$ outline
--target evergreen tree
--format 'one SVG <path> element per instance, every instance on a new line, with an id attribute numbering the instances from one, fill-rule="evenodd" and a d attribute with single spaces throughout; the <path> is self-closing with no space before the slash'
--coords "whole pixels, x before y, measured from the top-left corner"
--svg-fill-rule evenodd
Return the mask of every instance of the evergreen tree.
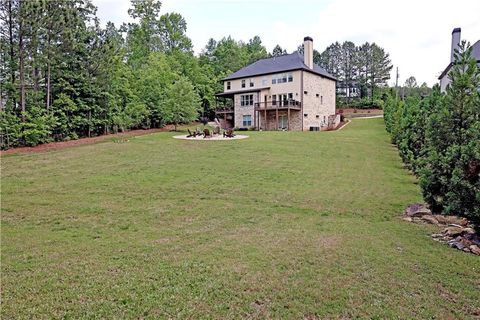
<path id="1" fill-rule="evenodd" d="M 421 172 L 421 183 L 425 199 L 431 205 L 434 210 L 448 213 L 464 215 L 480 222 L 480 103 L 480 72 L 477 67 L 475 59 L 471 55 L 471 48 L 463 42 L 455 55 L 455 62 L 449 74 L 451 83 L 448 87 L 443 103 L 438 111 L 432 114 L 427 130 L 428 156 L 425 162 L 425 166 Z"/>

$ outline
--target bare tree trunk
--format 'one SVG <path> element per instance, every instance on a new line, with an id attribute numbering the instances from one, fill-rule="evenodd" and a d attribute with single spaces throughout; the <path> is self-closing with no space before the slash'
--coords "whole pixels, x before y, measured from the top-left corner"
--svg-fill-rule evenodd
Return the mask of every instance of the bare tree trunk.
<path id="1" fill-rule="evenodd" d="M 15 62 L 14 53 L 14 49 L 13 28 L 13 19 L 12 4 L 12 0 L 8 0 L 8 17 L 9 33 L 10 55 L 10 61 L 11 83 L 13 88 L 15 85 L 15 70 L 14 66 Z M 16 98 L 14 94 L 13 96 L 13 105 L 15 108 L 16 104 Z"/>
<path id="2" fill-rule="evenodd" d="M 19 1 L 19 68 L 20 90 L 20 100 L 22 115 L 22 122 L 25 122 L 25 117 L 24 113 L 26 109 L 25 108 L 25 102 L 26 104 L 25 98 L 26 94 L 25 93 L 25 79 L 24 60 L 24 56 L 25 52 L 23 42 L 24 31 L 23 28 L 23 18 L 21 17 L 22 13 L 21 14 L 22 8 L 22 1 Z"/>
<path id="3" fill-rule="evenodd" d="M 51 87 L 50 89 L 51 83 L 50 85 L 51 73 L 51 64 L 50 60 L 51 44 L 51 38 L 52 24 L 50 23 L 47 34 L 47 64 L 46 85 L 46 91 L 47 89 L 46 98 L 46 109 L 49 110 L 51 98 L 50 99 L 51 91 L 50 93 Z"/>
<path id="4" fill-rule="evenodd" d="M 50 86 L 51 68 L 50 61 L 48 61 L 47 64 L 47 78 L 46 85 L 47 89 L 46 102 L 46 109 L 48 110 L 50 106 Z M 48 58 L 47 58 L 48 60 L 50 59 Z"/>

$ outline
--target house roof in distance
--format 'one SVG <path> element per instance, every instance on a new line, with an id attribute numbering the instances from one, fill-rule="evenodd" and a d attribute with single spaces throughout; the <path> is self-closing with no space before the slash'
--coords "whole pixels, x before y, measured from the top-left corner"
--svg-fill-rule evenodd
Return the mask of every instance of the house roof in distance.
<path id="1" fill-rule="evenodd" d="M 336 81 L 336 78 L 321 67 L 315 64 L 312 70 L 308 66 L 304 64 L 303 56 L 296 51 L 294 53 L 275 57 L 259 60 L 243 68 L 223 79 L 224 80 L 230 80 L 254 76 L 297 70 L 304 70 Z"/>
<path id="2" fill-rule="evenodd" d="M 477 42 L 472 45 L 472 57 L 476 58 L 477 64 L 480 68 L 480 40 L 477 41 Z M 447 75 L 454 63 L 450 62 L 445 69 L 438 78 L 440 80 Z"/>

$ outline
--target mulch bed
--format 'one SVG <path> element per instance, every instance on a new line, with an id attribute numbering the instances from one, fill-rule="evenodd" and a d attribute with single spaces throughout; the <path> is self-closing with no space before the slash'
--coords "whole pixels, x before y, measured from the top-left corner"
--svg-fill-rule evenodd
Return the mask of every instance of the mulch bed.
<path id="1" fill-rule="evenodd" d="M 123 132 L 114 134 L 110 134 L 94 137 L 87 138 L 83 138 L 76 140 L 65 141 L 57 142 L 53 142 L 45 144 L 38 145 L 33 147 L 22 147 L 14 148 L 6 150 L 0 152 L 1 155 L 16 154 L 24 154 L 44 152 L 49 151 L 67 148 L 75 146 L 93 144 L 110 139 L 115 138 L 123 138 L 135 136 L 139 136 L 159 132 L 163 132 L 170 131 L 174 128 L 173 125 L 169 125 L 162 128 L 150 129 L 142 130 L 142 129 Z"/>

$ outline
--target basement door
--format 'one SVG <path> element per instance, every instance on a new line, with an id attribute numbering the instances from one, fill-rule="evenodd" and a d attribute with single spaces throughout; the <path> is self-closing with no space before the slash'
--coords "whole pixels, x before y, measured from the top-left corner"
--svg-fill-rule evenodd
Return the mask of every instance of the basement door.
<path id="1" fill-rule="evenodd" d="M 287 115 L 279 115 L 278 120 L 278 128 L 281 130 L 287 129 Z"/>

